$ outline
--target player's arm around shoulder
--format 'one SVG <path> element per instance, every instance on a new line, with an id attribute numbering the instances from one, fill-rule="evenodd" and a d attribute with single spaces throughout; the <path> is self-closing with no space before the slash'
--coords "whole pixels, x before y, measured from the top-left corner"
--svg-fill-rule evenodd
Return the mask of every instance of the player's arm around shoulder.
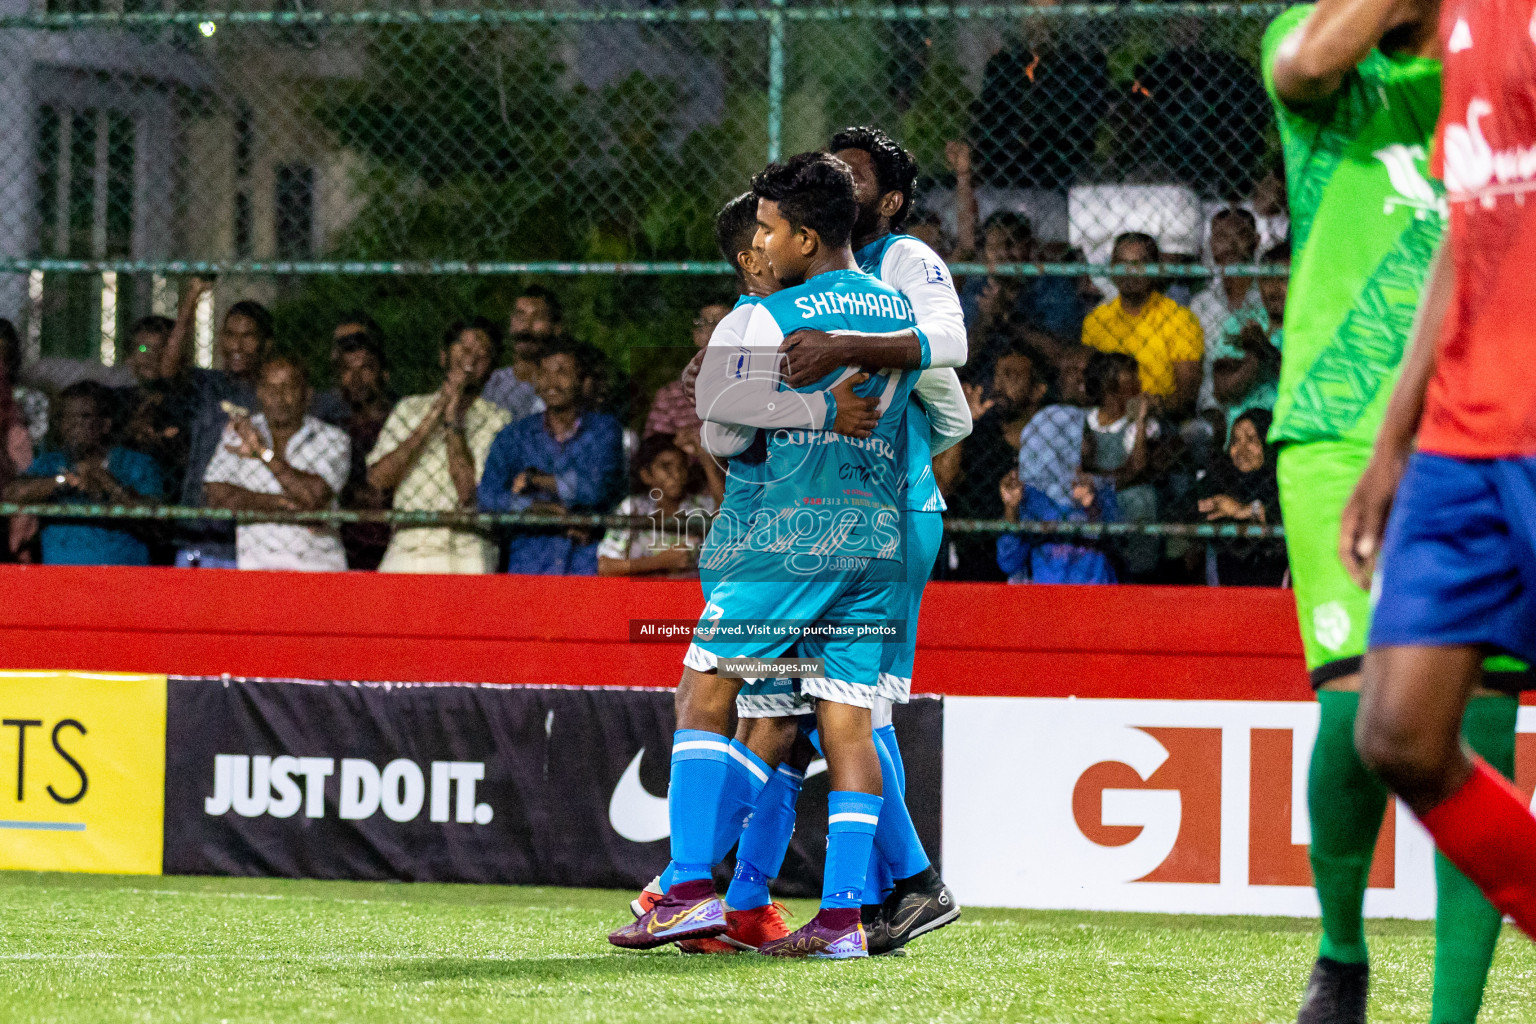
<path id="1" fill-rule="evenodd" d="M 809 397 L 786 397 L 779 388 L 784 377 L 780 367 L 782 359 L 779 349 L 785 335 L 772 311 L 763 303 L 738 308 L 717 326 L 708 346 L 696 385 L 695 410 L 703 422 L 742 428 L 817 430 L 830 428 L 836 413 L 834 401 L 824 395 Z M 705 447 L 719 455 L 724 451 L 713 447 L 712 437 L 721 436 L 726 450 L 751 435 L 748 431 L 708 432 Z"/>
<path id="2" fill-rule="evenodd" d="M 901 237 L 887 249 L 882 262 L 881 280 L 901 293 L 911 305 L 919 336 L 926 344 L 928 359 L 925 367 L 958 367 L 964 365 L 968 357 L 968 342 L 961 304 L 948 268 L 941 257 L 927 244 L 914 237 Z"/>
<path id="3" fill-rule="evenodd" d="M 1274 98 L 1288 107 L 1303 107 L 1324 100 L 1337 92 L 1349 75 L 1390 30 L 1432 16 L 1432 4 L 1426 0 L 1322 0 L 1314 6 L 1294 8 L 1279 16 L 1266 32 L 1262 46 L 1265 84 Z"/>

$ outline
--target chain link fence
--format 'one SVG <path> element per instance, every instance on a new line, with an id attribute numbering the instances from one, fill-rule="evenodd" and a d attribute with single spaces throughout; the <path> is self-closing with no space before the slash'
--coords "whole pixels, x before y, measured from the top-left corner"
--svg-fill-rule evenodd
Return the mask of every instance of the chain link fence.
<path id="1" fill-rule="evenodd" d="M 18 326 L 19 377 L 49 398 L 82 373 L 126 389 L 144 383 L 131 327 L 147 314 L 173 315 L 190 275 L 218 278 L 198 304 L 185 349 L 193 366 L 224 366 L 219 330 L 235 302 L 255 299 L 273 311 L 277 349 L 295 355 L 322 388 L 338 375 L 336 327 L 361 310 L 376 324 L 394 395 L 430 395 L 441 385 L 440 341 L 448 324 L 479 315 L 506 326 L 517 296 L 537 282 L 563 306 L 564 332 L 585 344 L 592 400 L 640 438 L 654 397 L 688 361 L 692 321 L 732 292 L 712 243 L 712 216 L 769 159 L 820 146 L 845 124 L 880 125 L 916 154 L 921 174 L 909 228 L 949 258 L 967 309 L 977 435 L 938 465 L 957 529 L 940 572 L 999 578 L 995 533 L 1013 518 L 1076 534 L 1134 531 L 1102 545 L 1122 578 L 1205 578 L 1202 540 L 1136 526 L 1204 522 L 1236 415 L 1272 402 L 1288 233 L 1277 139 L 1258 73 L 1258 40 L 1281 4 L 920 5 L 916 6 L 636 2 L 435 8 L 285 1 L 211 11 L 158 0 L 71 0 L 0 16 L 0 197 L 0 312 Z M 353 502 L 368 463 L 355 452 L 347 505 L 374 515 L 380 496 Z M 1139 388 L 1120 383 L 1124 366 L 1089 356 L 1082 343 L 1130 357 Z M 609 512 L 624 492 L 624 470 L 604 498 Z M 1274 559 L 1272 538 L 1248 552 Z M 36 447 L 59 446 L 56 429 Z"/>

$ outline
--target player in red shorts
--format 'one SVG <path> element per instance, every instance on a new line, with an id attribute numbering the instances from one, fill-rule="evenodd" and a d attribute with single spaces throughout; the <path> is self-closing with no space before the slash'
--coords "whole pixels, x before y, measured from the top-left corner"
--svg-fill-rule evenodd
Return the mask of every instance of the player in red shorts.
<path id="1" fill-rule="evenodd" d="M 1536 661 L 1536 0 L 1445 0 L 1439 25 L 1445 47 L 1443 102 L 1432 165 L 1447 187 L 1451 223 L 1425 289 L 1409 356 L 1366 471 L 1343 515 L 1339 554 L 1363 587 L 1376 569 L 1376 601 L 1355 740 L 1362 759 L 1415 811 L 1445 855 L 1531 938 L 1536 938 L 1536 822 L 1522 797 L 1484 762 L 1469 757 L 1459 740 L 1463 709 L 1480 679 L 1483 655 L 1501 651 Z"/>

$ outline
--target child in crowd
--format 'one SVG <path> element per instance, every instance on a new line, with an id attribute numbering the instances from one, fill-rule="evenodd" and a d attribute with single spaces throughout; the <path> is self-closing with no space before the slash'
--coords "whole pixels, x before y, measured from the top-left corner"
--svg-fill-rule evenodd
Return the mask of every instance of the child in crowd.
<path id="1" fill-rule="evenodd" d="M 1283 343 L 1283 320 L 1289 282 L 1283 277 L 1262 278 L 1259 285 L 1261 304 L 1240 310 L 1226 321 L 1219 337 L 1212 340 L 1212 394 L 1226 416 L 1226 426 L 1229 431 L 1241 414 L 1251 409 L 1271 410 L 1277 399 L 1281 347 Z M 1269 249 L 1263 256 L 1265 263 L 1288 263 L 1291 256 L 1288 242 Z"/>
<path id="2" fill-rule="evenodd" d="M 690 459 L 671 434 L 656 434 L 643 439 L 633 461 L 631 494 L 623 500 L 615 514 L 650 517 L 653 525 L 642 528 L 609 529 L 597 550 L 598 574 L 602 576 L 645 576 L 655 578 L 681 578 L 693 575 L 698 550 L 711 517 L 718 504 L 715 496 L 700 494 L 690 480 Z M 701 452 L 704 463 L 713 468 L 711 456 Z"/>
<path id="3" fill-rule="evenodd" d="M 1150 523 L 1158 521 L 1158 501 L 1155 487 L 1148 481 L 1148 451 L 1161 430 L 1157 420 L 1149 416 L 1149 403 L 1143 397 L 1138 365 L 1134 358 L 1123 353 L 1094 352 L 1088 362 L 1085 377 L 1088 396 L 1094 407 L 1088 411 L 1083 438 L 1082 466 L 1099 490 L 1113 490 L 1121 518 L 1127 522 Z M 1127 572 L 1133 577 L 1147 575 L 1157 567 L 1161 542 L 1157 537 L 1136 535 L 1116 545 Z"/>

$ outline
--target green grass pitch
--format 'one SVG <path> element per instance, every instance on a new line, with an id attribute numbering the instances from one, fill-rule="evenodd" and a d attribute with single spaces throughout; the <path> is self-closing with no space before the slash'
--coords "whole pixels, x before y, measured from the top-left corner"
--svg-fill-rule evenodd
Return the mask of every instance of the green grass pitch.
<path id="1" fill-rule="evenodd" d="M 611 948 L 604 933 L 626 919 L 628 893 L 542 888 L 0 873 L 0 1022 L 112 1022 L 325 1022 L 424 1024 L 452 1022 L 847 1022 L 1281 1022 L 1293 1020 L 1299 992 L 1315 953 L 1316 922 L 1274 918 L 1228 918 L 968 909 L 960 922 L 913 945 L 909 957 L 849 962 L 777 962 L 754 956 L 685 957 L 668 948 L 640 955 Z M 1422 923 L 1380 922 L 1370 925 L 1374 959 L 1372 1022 L 1427 1022 L 1433 933 Z M 1536 1022 L 1536 949 L 1507 927 L 1480 1022 Z M 802 922 L 809 904 L 792 906 Z"/>

